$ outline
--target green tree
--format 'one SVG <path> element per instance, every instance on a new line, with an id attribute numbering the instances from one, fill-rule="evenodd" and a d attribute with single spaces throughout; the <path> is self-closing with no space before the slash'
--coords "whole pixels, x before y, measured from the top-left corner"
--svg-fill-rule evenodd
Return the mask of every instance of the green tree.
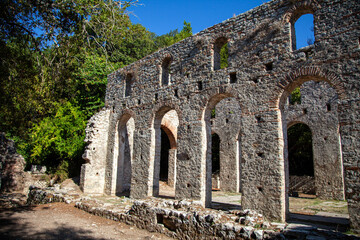
<path id="1" fill-rule="evenodd" d="M 72 166 L 79 165 L 79 160 L 83 152 L 85 141 L 84 143 L 86 120 L 86 116 L 76 107 L 69 102 L 55 104 L 57 110 L 54 116 L 44 118 L 30 130 L 30 136 L 31 142 L 26 147 L 29 152 L 27 162 L 29 164 L 35 164 L 46 165 L 54 172 L 66 162 L 68 162 L 64 165 Z M 68 174 L 68 170 L 64 173 Z"/>
<path id="2" fill-rule="evenodd" d="M 176 30 L 164 36 L 157 36 L 138 24 L 133 24 L 126 12 L 128 7 L 136 4 L 137 0 L 2 0 L 0 4 L 0 102 L 0 131 L 5 131 L 17 142 L 19 151 L 26 157 L 27 162 L 47 165 L 52 172 L 59 171 L 66 172 L 70 169 L 74 169 L 75 163 L 80 163 L 84 145 L 82 141 L 86 119 L 103 106 L 108 73 L 144 57 L 162 47 L 170 45 L 192 35 L 191 23 L 184 22 L 184 26 L 180 33 Z"/>
<path id="3" fill-rule="evenodd" d="M 156 36 L 154 40 L 155 44 L 157 49 L 163 48 L 171 45 L 188 37 L 192 36 L 192 29 L 191 24 L 185 21 L 184 22 L 183 28 L 179 33 L 178 29 L 170 31 L 169 33 L 160 36 Z"/>
<path id="4" fill-rule="evenodd" d="M 300 87 L 296 87 L 298 88 L 295 88 L 292 92 L 290 96 L 290 104 L 294 105 L 295 104 L 301 104 L 301 96 Z"/>
<path id="5" fill-rule="evenodd" d="M 229 58 L 228 50 L 229 52 L 228 47 L 228 43 L 227 43 L 223 45 L 220 50 L 220 68 L 223 69 L 228 67 L 228 56 Z"/>

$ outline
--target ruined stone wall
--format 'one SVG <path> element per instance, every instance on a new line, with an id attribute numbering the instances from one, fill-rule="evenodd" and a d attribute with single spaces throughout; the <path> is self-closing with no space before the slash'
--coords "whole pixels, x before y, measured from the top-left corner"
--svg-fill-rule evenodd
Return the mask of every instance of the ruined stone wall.
<path id="1" fill-rule="evenodd" d="M 103 110 L 92 117 L 89 121 L 86 130 L 86 136 L 85 141 L 87 142 L 87 146 L 83 157 L 86 163 L 82 165 L 81 170 L 81 175 L 80 186 L 83 192 L 87 193 L 100 194 L 104 194 L 105 184 L 105 172 L 107 151 L 108 143 L 109 121 L 110 110 Z"/>
<path id="2" fill-rule="evenodd" d="M 176 199 L 196 199 L 208 206 L 211 204 L 211 139 L 211 111 L 223 98 L 232 97 L 237 101 L 241 109 L 240 138 L 242 204 L 244 208 L 254 209 L 264 214 L 266 218 L 284 221 L 288 210 L 287 187 L 288 171 L 287 154 L 285 149 L 287 124 L 285 110 L 286 100 L 294 88 L 309 80 L 328 82 L 335 90 L 339 98 L 339 119 L 346 193 L 349 204 L 350 219 L 355 229 L 360 227 L 359 191 L 360 187 L 359 178 L 360 121 L 359 20 L 360 7 L 357 0 L 308 0 L 304 1 L 274 0 L 202 31 L 195 35 L 146 57 L 109 75 L 106 97 L 106 108 L 109 113 L 108 151 L 106 162 L 105 193 L 111 189 L 112 165 L 113 159 L 110 154 L 114 143 L 112 135 L 117 121 L 123 115 L 130 114 L 134 117 L 135 123 L 132 163 L 131 196 L 135 198 L 142 198 L 153 194 L 155 156 L 156 148 L 155 140 L 157 122 L 170 110 L 176 110 L 179 120 L 177 135 Z M 292 25 L 304 13 L 314 13 L 315 44 L 300 50 L 293 50 Z M 227 38 L 229 49 L 229 66 L 225 69 L 214 70 L 215 43 L 218 38 Z M 161 81 L 161 67 L 170 60 L 169 83 Z M 133 74 L 134 80 L 131 86 L 131 95 L 125 97 L 125 80 L 128 73 Z M 88 180 L 93 178 L 89 172 Z"/>
<path id="3" fill-rule="evenodd" d="M 335 90 L 330 85 L 325 82 L 318 82 L 310 81 L 300 85 L 301 97 L 301 102 L 291 106 L 287 100 L 284 111 L 288 128 L 297 123 L 303 123 L 309 126 L 312 132 L 313 152 L 313 157 L 315 173 L 315 182 L 316 194 L 319 198 L 343 200 L 344 196 L 343 171 L 342 164 L 340 137 L 339 133 L 338 106 L 339 100 Z M 241 181 L 241 163 L 239 163 L 239 155 L 241 152 L 237 145 L 237 141 L 241 140 L 239 136 L 239 129 L 241 122 L 241 110 L 237 102 L 232 98 L 228 98 L 219 102 L 216 106 L 216 115 L 211 121 L 213 132 L 217 133 L 220 137 L 221 142 L 220 157 L 220 174 L 219 185 L 213 185 L 225 191 L 239 191 L 239 185 Z"/>
<path id="4" fill-rule="evenodd" d="M 10 140 L 6 138 L 4 133 L 0 132 L 0 193 L 7 192 L 23 192 L 25 188 L 26 173 L 24 171 L 25 165 L 25 161 L 23 157 L 16 152 L 15 144 L 14 141 Z"/>

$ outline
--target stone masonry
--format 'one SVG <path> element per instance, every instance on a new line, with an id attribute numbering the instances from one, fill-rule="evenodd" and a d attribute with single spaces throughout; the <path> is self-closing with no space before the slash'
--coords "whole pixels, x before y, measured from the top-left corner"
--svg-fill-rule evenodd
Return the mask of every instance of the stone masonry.
<path id="1" fill-rule="evenodd" d="M 116 194 L 117 185 L 127 181 L 126 174 L 120 174 L 119 163 L 131 164 L 130 196 L 135 199 L 158 195 L 159 152 L 161 137 L 162 120 L 169 111 L 176 111 L 177 119 L 175 174 L 175 198 L 181 200 L 196 200 L 207 206 L 211 206 L 211 133 L 215 132 L 232 141 L 229 147 L 220 146 L 220 152 L 227 148 L 234 149 L 221 159 L 230 169 L 222 174 L 237 181 L 228 190 L 242 191 L 242 208 L 257 210 L 270 220 L 286 221 L 288 213 L 288 188 L 287 127 L 296 122 L 303 122 L 309 126 L 313 134 L 314 161 L 315 177 L 329 171 L 336 173 L 334 179 L 322 178 L 318 184 L 324 186 L 324 193 L 341 200 L 343 179 L 352 227 L 360 230 L 360 95 L 359 40 L 360 5 L 358 0 L 274 0 L 202 31 L 169 47 L 158 51 L 109 75 L 104 109 L 91 119 L 87 128 L 87 138 L 88 146 L 84 155 L 87 163 L 83 165 L 81 173 L 81 187 L 84 192 L 98 194 Z M 297 87 L 308 81 L 314 81 L 311 92 L 318 97 L 321 92 L 316 82 L 328 83 L 337 95 L 337 106 L 330 105 L 330 112 L 337 112 L 328 114 L 328 105 L 324 104 L 321 115 L 312 114 L 309 108 L 307 116 L 288 114 L 291 107 L 298 113 L 304 106 L 288 106 L 288 96 Z M 212 126 L 211 112 L 219 102 L 227 98 L 236 103 L 241 111 L 234 119 L 227 119 L 231 126 L 227 131 L 216 132 L 216 124 Z M 315 43 L 305 48 L 296 49 L 294 24 L 299 17 L 308 13 L 313 14 Z M 229 55 L 227 68 L 219 69 L 219 43 L 228 43 Z M 121 136 L 132 136 L 131 145 L 119 141 Z M 326 152 L 326 160 L 316 158 L 316 151 Z M 339 134 L 329 134 L 328 129 Z M 309 104 L 304 100 L 301 105 Z"/>
<path id="2" fill-rule="evenodd" d="M 19 154 L 16 151 L 15 145 L 14 141 L 10 140 L 6 138 L 5 133 L 0 132 L 0 193 L 9 192 L 23 192 L 26 184 L 25 182 L 27 174 L 24 171 L 25 165 L 25 161 L 23 157 Z"/>

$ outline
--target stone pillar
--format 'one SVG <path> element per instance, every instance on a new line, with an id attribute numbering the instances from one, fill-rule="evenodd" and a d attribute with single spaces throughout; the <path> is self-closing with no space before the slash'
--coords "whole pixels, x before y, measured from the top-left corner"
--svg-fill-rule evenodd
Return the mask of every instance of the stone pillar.
<path id="1" fill-rule="evenodd" d="M 176 178 L 176 149 L 169 149 L 168 162 L 168 184 L 170 187 L 174 187 L 175 186 Z"/>
<path id="2" fill-rule="evenodd" d="M 316 193 L 317 197 L 321 199 L 329 199 L 344 200 L 344 191 L 342 166 L 342 162 L 340 149 L 339 136 L 337 126 L 330 126 L 334 124 L 328 123 L 327 127 L 319 128 L 313 128 L 313 150 L 314 172 L 315 179 Z"/>
<path id="3" fill-rule="evenodd" d="M 82 158 L 87 162 L 81 166 L 80 186 L 84 193 L 99 194 L 104 194 L 105 184 L 105 171 L 107 152 L 108 140 L 109 126 L 110 110 L 103 110 L 93 116 L 89 121 L 86 130 L 86 136 L 85 140 L 88 144 Z"/>
<path id="4" fill-rule="evenodd" d="M 154 131 L 146 125 L 148 121 L 141 121 L 139 114 L 135 126 L 134 136 L 133 151 L 132 173 L 131 180 L 131 188 L 130 197 L 139 199 L 140 198 L 145 198 L 153 195 L 153 181 L 154 183 L 153 175 L 154 173 L 155 141 L 152 141 Z"/>
<path id="5" fill-rule="evenodd" d="M 270 111 L 255 114 L 243 115 L 242 122 L 241 140 L 242 158 L 242 209 L 253 209 L 262 214 L 269 220 L 274 221 L 279 221 L 284 222 L 286 217 L 286 200 L 285 175 L 284 142 L 283 129 L 280 111 Z"/>
<path id="6" fill-rule="evenodd" d="M 339 112 L 340 129 L 342 149 L 343 159 L 345 190 L 345 196 L 348 202 L 348 208 L 350 219 L 351 227 L 360 232 L 360 156 L 359 148 L 360 150 L 360 100 L 358 99 L 353 101 L 350 100 L 342 102 L 339 107 L 340 113 Z"/>
<path id="7" fill-rule="evenodd" d="M 221 190 L 231 192 L 238 192 L 239 188 L 239 166 L 238 149 L 237 140 L 234 138 L 227 138 L 220 141 L 220 176 Z"/>
<path id="8" fill-rule="evenodd" d="M 176 199 L 187 199 L 200 200 L 205 206 L 206 176 L 206 143 L 205 132 L 203 124 L 201 121 L 193 121 L 185 124 L 180 124 L 178 128 L 178 140 L 177 157 L 176 180 L 176 184 L 175 195 Z M 210 173 L 210 179 L 211 177 L 211 171 Z M 210 192 L 211 190 L 211 184 L 210 186 Z M 210 196 L 211 198 L 211 191 Z"/>

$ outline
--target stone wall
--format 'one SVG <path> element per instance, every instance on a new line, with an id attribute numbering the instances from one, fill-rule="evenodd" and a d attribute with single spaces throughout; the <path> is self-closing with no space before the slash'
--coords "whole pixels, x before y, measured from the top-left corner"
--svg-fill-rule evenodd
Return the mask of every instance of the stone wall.
<path id="1" fill-rule="evenodd" d="M 86 136 L 85 141 L 87 142 L 87 146 L 83 157 L 86 163 L 82 165 L 81 170 L 81 176 L 80 187 L 85 193 L 102 194 L 104 193 L 105 185 L 105 171 L 107 166 L 106 163 L 108 140 L 109 124 L 109 120 L 110 110 L 103 110 L 92 117 L 89 121 L 88 125 L 86 129 Z"/>
<path id="2" fill-rule="evenodd" d="M 25 161 L 23 157 L 16 152 L 15 144 L 12 140 L 8 140 L 5 136 L 5 134 L 0 132 L 0 192 L 23 192 L 26 184 L 25 180 L 27 176 L 24 171 L 25 165 Z"/>
<path id="3" fill-rule="evenodd" d="M 197 199 L 207 206 L 211 206 L 211 132 L 215 129 L 211 125 L 211 112 L 221 100 L 231 97 L 237 102 L 241 110 L 241 120 L 235 125 L 239 128 L 233 131 L 240 141 L 238 148 L 233 145 L 232 149 L 239 149 L 239 170 L 241 167 L 241 178 L 242 204 L 244 208 L 255 209 L 269 219 L 274 220 L 285 221 L 288 210 L 288 168 L 286 144 L 287 119 L 286 112 L 287 98 L 294 89 L 307 81 L 326 82 L 334 89 L 339 99 L 338 111 L 345 185 L 345 194 L 349 204 L 350 219 L 354 228 L 360 228 L 359 180 L 360 118 L 359 54 L 359 16 L 360 6 L 356 0 L 302 0 L 298 1 L 284 0 L 274 0 L 202 31 L 197 34 L 171 46 L 154 53 L 109 75 L 104 113 L 98 113 L 108 116 L 103 123 L 99 120 L 94 127 L 89 126 L 89 132 L 101 125 L 104 130 L 99 138 L 107 142 L 100 142 L 100 148 L 92 141 L 92 155 L 97 155 L 102 162 L 98 166 L 99 171 L 85 171 L 96 158 L 91 158 L 82 172 L 82 186 L 88 185 L 87 181 L 105 182 L 104 189 L 92 187 L 93 192 L 110 194 L 114 176 L 113 161 L 114 136 L 117 122 L 124 116 L 132 116 L 135 122 L 133 152 L 131 159 L 131 198 L 142 198 L 156 194 L 157 179 L 156 170 L 158 163 L 156 141 L 163 116 L 170 110 L 176 110 L 179 122 L 177 133 L 176 186 L 176 199 Z M 293 24 L 304 13 L 312 13 L 314 17 L 314 27 L 315 41 L 313 45 L 297 50 L 293 49 L 294 38 Z M 214 69 L 218 49 L 215 43 L 220 39 L 226 39 L 229 47 L 228 67 L 224 69 Z M 169 81 L 161 81 L 162 67 L 170 63 Z M 132 74 L 134 80 L 131 86 L 131 94 L 125 92 L 127 74 Z M 237 165 L 234 157 L 228 157 L 233 167 Z M 238 182 L 235 188 L 240 188 Z M 233 174 L 238 175 L 237 170 Z"/>
<path id="4" fill-rule="evenodd" d="M 347 239 L 352 240 L 359 239 L 355 236 L 349 235 L 336 231 L 298 224 L 288 224 L 265 221 L 262 215 L 248 209 L 242 210 L 238 210 L 222 211 L 210 209 L 204 209 L 195 202 L 158 199 L 153 198 L 149 198 L 145 201 L 134 200 L 127 198 L 117 198 L 117 202 L 114 202 L 114 197 L 101 198 L 75 195 L 70 195 L 60 189 L 57 190 L 53 188 L 42 189 L 32 188 L 28 195 L 27 204 L 31 205 L 38 204 L 44 204 L 56 202 L 64 202 L 68 204 L 75 204 L 75 207 L 92 214 L 116 221 L 123 222 L 151 232 L 158 232 L 176 239 L 253 239 L 261 240 L 266 239 Z M 344 229 L 347 225 L 341 226 L 337 225 L 336 228 Z"/>

